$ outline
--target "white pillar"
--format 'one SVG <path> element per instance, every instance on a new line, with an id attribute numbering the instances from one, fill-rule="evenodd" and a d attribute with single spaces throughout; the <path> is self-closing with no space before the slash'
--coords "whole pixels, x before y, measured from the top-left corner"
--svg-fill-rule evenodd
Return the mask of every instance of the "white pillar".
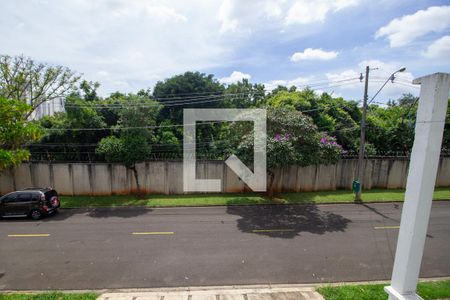
<path id="1" fill-rule="evenodd" d="M 421 299 L 416 293 L 416 289 L 423 253 L 436 178 L 449 95 L 450 83 L 450 74 L 444 73 L 437 73 L 414 79 L 413 83 L 421 85 L 419 105 L 417 114 L 414 143 L 412 151 L 407 181 L 405 200 L 402 212 L 400 228 L 391 283 L 391 286 L 385 287 L 385 291 L 389 294 L 389 300 Z"/>

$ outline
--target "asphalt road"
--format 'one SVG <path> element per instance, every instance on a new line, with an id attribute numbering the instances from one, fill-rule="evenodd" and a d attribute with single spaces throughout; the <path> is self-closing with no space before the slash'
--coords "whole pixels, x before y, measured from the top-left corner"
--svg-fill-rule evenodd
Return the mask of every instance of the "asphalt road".
<path id="1" fill-rule="evenodd" d="M 350 205 L 270 206 L 146 209 L 142 208 L 94 209 L 67 209 L 54 216 L 38 221 L 22 219 L 5 219 L 0 221 L 0 289 L 85 289 L 186 286 L 249 284 L 333 282 L 389 279 L 391 274 L 401 209 L 401 204 Z M 421 273 L 422 277 L 450 276 L 450 202 L 434 202 Z"/>

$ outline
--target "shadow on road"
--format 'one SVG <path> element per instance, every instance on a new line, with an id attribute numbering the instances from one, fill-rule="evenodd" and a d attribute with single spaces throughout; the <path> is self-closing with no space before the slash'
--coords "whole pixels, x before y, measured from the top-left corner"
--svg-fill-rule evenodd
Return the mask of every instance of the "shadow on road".
<path id="1" fill-rule="evenodd" d="M 319 209 L 316 205 L 269 205 L 265 206 L 228 206 L 227 213 L 242 217 L 237 222 L 238 228 L 243 232 L 265 235 L 276 238 L 293 238 L 303 232 L 307 232 L 315 234 L 323 234 L 327 232 L 345 231 L 346 227 L 350 220 L 340 215 Z"/>
<path id="2" fill-rule="evenodd" d="M 96 208 L 74 209 L 61 209 L 57 214 L 43 218 L 42 221 L 55 221 L 64 220 L 71 217 L 75 215 L 85 215 L 92 218 L 107 218 L 111 217 L 128 218 L 136 217 L 142 215 L 149 213 L 152 210 L 150 209 L 139 207 L 128 207 L 106 208 Z"/>
<path id="3" fill-rule="evenodd" d="M 129 218 L 136 217 L 142 215 L 144 215 L 152 211 L 151 209 L 139 207 L 122 207 L 118 208 L 91 208 L 87 214 L 89 217 L 96 218 L 107 218 L 112 217 Z"/>
<path id="4" fill-rule="evenodd" d="M 385 219 L 392 220 L 390 221 L 400 222 L 400 220 L 398 219 L 392 218 L 382 213 L 374 207 L 367 204 L 362 203 L 361 205 L 369 210 L 382 217 Z M 396 209 L 398 209 L 398 205 L 393 207 Z"/>
<path id="5" fill-rule="evenodd" d="M 35 221 L 25 217 L 3 218 L 1 222 L 33 222 L 38 224 L 40 222 L 55 222 L 65 220 L 76 215 L 85 215 L 92 218 L 107 218 L 112 217 L 127 218 L 131 218 L 139 216 L 144 215 L 152 211 L 152 210 L 148 208 L 138 207 L 128 207 L 106 208 L 91 208 L 69 209 L 61 209 L 56 213 L 46 216 L 44 216 L 41 220 Z"/>

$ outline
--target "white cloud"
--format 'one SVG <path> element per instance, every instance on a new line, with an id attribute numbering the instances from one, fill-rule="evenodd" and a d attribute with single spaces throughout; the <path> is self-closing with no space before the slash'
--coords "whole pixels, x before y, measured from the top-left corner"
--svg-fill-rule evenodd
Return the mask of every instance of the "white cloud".
<path id="1" fill-rule="evenodd" d="M 185 22 L 187 21 L 187 17 L 177 12 L 173 8 L 160 5 L 158 6 L 151 6 L 147 7 L 147 11 L 149 15 L 157 17 L 157 18 L 166 22 L 170 21 L 181 22 Z"/>
<path id="2" fill-rule="evenodd" d="M 368 94 L 370 99 L 390 76 L 394 72 L 402 68 L 402 64 L 395 62 L 386 62 L 373 59 L 371 60 L 363 60 L 352 68 L 327 73 L 323 76 L 315 75 L 308 77 L 301 77 L 292 79 L 276 80 L 271 80 L 264 83 L 266 91 L 271 91 L 279 85 L 289 87 L 295 84 L 300 90 L 308 86 L 314 90 L 316 94 L 320 95 L 325 92 L 331 94 L 335 97 L 341 97 L 348 99 L 360 100 L 363 96 L 364 86 L 364 80 L 360 81 L 360 73 L 364 75 L 366 66 L 370 66 L 371 70 L 369 74 L 369 89 Z M 412 73 L 406 70 L 395 75 L 394 83 L 389 81 L 375 99 L 374 102 L 380 102 L 384 103 L 391 99 L 397 99 L 405 93 L 411 93 L 417 96 L 420 90 L 418 85 L 412 85 L 412 81 L 415 77 Z"/>
<path id="3" fill-rule="evenodd" d="M 167 22 L 187 22 L 187 17 L 180 13 L 175 10 L 174 8 L 163 5 L 156 5 L 148 2 L 130 1 L 131 2 L 121 3 L 119 1 L 119 5 L 111 12 L 115 15 L 119 17 L 126 17 L 135 16 L 143 13 L 148 15 L 151 18 L 156 19 L 160 21 Z"/>
<path id="4" fill-rule="evenodd" d="M 450 6 L 433 6 L 435 7 L 430 7 L 425 10 L 420 10 L 411 15 L 406 15 L 400 18 L 393 19 L 389 24 L 379 29 L 375 34 L 375 38 L 386 37 L 389 39 L 391 47 L 398 47 L 406 45 L 414 40 L 431 32 L 441 32 L 450 26 Z"/>
<path id="5" fill-rule="evenodd" d="M 326 73 L 326 76 L 328 80 L 333 81 L 344 80 L 346 79 L 357 78 L 361 75 L 360 74 L 353 70 L 345 70 L 345 71 L 337 73 Z"/>
<path id="6" fill-rule="evenodd" d="M 266 91 L 271 91 L 277 87 L 280 86 L 284 86 L 288 87 L 295 86 L 301 88 L 303 88 L 307 86 L 307 84 L 314 78 L 311 76 L 309 77 L 299 77 L 289 80 L 272 80 L 265 83 L 264 84 Z"/>
<path id="7" fill-rule="evenodd" d="M 235 83 L 242 80 L 243 79 L 250 79 L 251 77 L 251 75 L 249 74 L 243 73 L 239 71 L 233 71 L 230 76 L 224 77 L 219 79 L 219 81 L 225 84 L 230 84 Z"/>
<path id="8" fill-rule="evenodd" d="M 266 0 L 264 3 L 264 12 L 268 18 L 278 18 L 282 16 L 283 12 L 281 5 L 282 3 L 278 0 Z"/>
<path id="9" fill-rule="evenodd" d="M 291 57 L 291 61 L 296 62 L 303 60 L 330 60 L 336 58 L 338 54 L 338 52 L 332 51 L 325 51 L 321 49 L 317 49 L 307 48 L 302 52 L 298 52 L 294 53 Z"/>
<path id="10" fill-rule="evenodd" d="M 378 60 L 372 59 L 374 60 L 367 60 L 361 61 L 358 65 L 361 70 L 364 71 L 366 66 L 369 66 L 371 70 L 369 74 L 375 74 L 375 76 L 385 76 L 386 78 L 391 74 L 403 67 L 402 64 L 394 62 L 385 62 Z M 405 71 L 397 74 L 398 77 L 408 81 L 411 83 L 414 78 L 413 74 L 406 70 Z"/>
<path id="11" fill-rule="evenodd" d="M 361 71 L 365 76 L 365 70 L 366 66 L 369 66 L 371 70 L 369 74 L 369 100 L 389 77 L 393 73 L 401 68 L 401 64 L 393 62 L 385 62 L 378 60 L 363 60 L 355 68 L 335 73 L 327 73 L 326 76 L 330 81 L 337 81 L 352 78 L 359 78 Z M 399 97 L 404 93 L 418 94 L 418 87 L 412 85 L 412 81 L 414 78 L 413 74 L 407 71 L 395 74 L 394 83 L 388 82 L 374 101 L 386 101 L 389 99 L 395 99 Z M 361 89 L 361 99 L 363 93 L 364 81 L 354 80 L 352 81 L 336 83 L 334 89 L 341 94 L 345 94 L 345 91 Z"/>
<path id="12" fill-rule="evenodd" d="M 424 54 L 425 57 L 440 60 L 450 60 L 450 36 L 447 35 L 435 41 L 430 45 L 428 47 Z"/>
<path id="13" fill-rule="evenodd" d="M 221 22 L 221 27 L 220 32 L 223 33 L 230 31 L 234 32 L 237 28 L 238 24 L 239 23 L 237 19 L 232 16 L 233 12 L 234 4 L 233 0 L 224 0 L 221 5 L 219 9 L 219 19 Z"/>
<path id="14" fill-rule="evenodd" d="M 109 75 L 109 73 L 107 71 L 101 70 L 97 72 L 98 75 L 104 77 L 110 76 Z"/>
<path id="15" fill-rule="evenodd" d="M 356 5 L 360 1 L 356 0 L 339 0 L 335 1 L 331 0 L 297 0 L 289 9 L 286 16 L 285 21 L 286 25 L 299 24 L 307 24 L 317 22 L 323 22 L 330 11 L 336 12 L 344 8 Z"/>
<path id="16" fill-rule="evenodd" d="M 289 80 L 274 80 L 264 83 L 265 89 L 268 93 L 279 86 L 284 86 L 289 88 L 295 86 L 300 90 L 304 89 L 308 87 L 312 89 L 319 96 L 325 93 L 331 94 L 334 97 L 343 97 L 341 93 L 335 90 L 340 88 L 332 87 L 334 86 L 329 87 L 325 84 L 326 80 L 322 80 L 318 79 L 314 82 L 314 76 L 307 77 L 300 77 Z"/>
<path id="17" fill-rule="evenodd" d="M 334 1 L 333 2 L 333 7 L 335 11 L 338 11 L 345 8 L 358 5 L 359 4 L 359 0 L 336 0 Z"/>
<path id="18" fill-rule="evenodd" d="M 4 14 L 0 21 L 0 34 L 4 39 L 1 46 L 2 54 L 18 55 L 22 53 L 38 61 L 63 65 L 83 74 L 85 79 L 100 81 L 99 94 L 106 95 L 113 91 L 134 92 L 142 88 L 152 87 L 157 81 L 190 70 L 202 71 L 229 62 L 234 47 L 230 47 L 230 41 L 219 36 L 220 24 L 215 13 L 221 4 L 211 1 L 193 0 L 189 1 L 173 0 L 136 1 L 118 0 L 112 1 L 100 0 L 96 1 L 84 0 L 62 2 L 55 0 L 48 0 L 48 3 L 35 1 L 25 2 L 1 2 L 0 9 Z"/>
<path id="19" fill-rule="evenodd" d="M 281 86 L 286 86 L 287 81 L 283 80 L 272 80 L 265 83 L 264 82 L 265 89 L 268 93 L 269 92 L 275 89 L 276 87 Z"/>
<path id="20" fill-rule="evenodd" d="M 99 93 L 104 96 L 114 91 L 134 92 L 142 88 L 152 87 L 157 81 L 187 71 L 215 72 L 217 67 L 230 70 L 251 70 L 258 66 L 260 71 L 275 72 L 282 52 L 275 53 L 273 46 L 280 42 L 289 43 L 316 30 L 315 23 L 298 31 L 294 5 L 298 10 L 305 1 L 271 0 L 225 0 L 215 1 L 193 0 L 154 0 L 150 1 L 106 0 L 86 0 L 68 1 L 46 0 L 42 1 L 0 1 L 0 10 L 3 14 L 0 19 L 1 53 L 13 55 L 23 54 L 31 57 L 37 61 L 63 65 L 83 74 L 85 79 L 101 82 Z M 316 4 L 326 6 L 325 18 L 340 10 L 356 4 L 354 0 L 319 0 L 307 2 L 314 11 Z M 294 78 L 283 82 L 288 85 L 305 83 L 302 79 Z M 278 78 L 283 78 L 285 70 L 280 68 Z M 257 74 L 261 78 L 266 78 L 266 74 Z"/>
<path id="21" fill-rule="evenodd" d="M 217 17 L 221 24 L 221 33 L 246 34 L 252 33 L 261 28 L 276 28 L 281 32 L 286 32 L 286 27 L 302 24 L 311 24 L 315 22 L 323 22 L 329 14 L 337 12 L 345 8 L 357 5 L 361 0 L 297 0 L 293 1 L 281 0 L 247 0 L 243 1 L 235 0 L 223 0 L 218 11 Z M 265 19 L 272 21 L 271 26 L 266 26 Z"/>
<path id="22" fill-rule="evenodd" d="M 287 86 L 295 86 L 299 87 L 307 85 L 312 79 L 312 77 L 298 77 L 291 80 L 287 81 Z"/>

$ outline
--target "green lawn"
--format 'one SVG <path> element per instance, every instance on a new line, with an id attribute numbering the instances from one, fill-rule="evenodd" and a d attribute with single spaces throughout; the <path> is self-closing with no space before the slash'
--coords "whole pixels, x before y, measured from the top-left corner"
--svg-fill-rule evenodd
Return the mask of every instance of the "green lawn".
<path id="1" fill-rule="evenodd" d="M 198 206 L 221 205 L 246 205 L 269 204 L 277 203 L 282 204 L 308 204 L 339 203 L 352 203 L 354 199 L 354 193 L 344 190 L 337 190 L 339 191 L 317 192 L 285 193 L 276 195 L 275 201 L 271 201 L 263 195 L 257 194 L 202 194 L 180 195 L 149 195 L 138 198 L 132 195 L 98 196 L 61 196 L 61 205 L 66 208 L 77 207 L 121 206 L 146 206 L 150 207 L 169 206 Z M 363 193 L 363 202 L 403 201 L 404 194 L 404 190 L 386 190 L 374 189 Z M 450 200 L 450 188 L 436 188 L 434 195 L 434 200 Z"/>
<path id="2" fill-rule="evenodd" d="M 70 293 L 52 292 L 47 293 L 36 293 L 32 294 L 20 293 L 0 293 L 0 300 L 95 300 L 99 295 L 95 293 Z"/>
<path id="3" fill-rule="evenodd" d="M 385 300 L 388 298 L 383 289 L 387 284 L 384 284 L 352 285 L 319 287 L 317 291 L 322 294 L 325 300 Z M 450 280 L 445 280 L 447 281 L 423 282 L 418 284 L 417 292 L 425 300 L 450 298 Z"/>
<path id="4" fill-rule="evenodd" d="M 263 204 L 269 204 L 271 201 L 261 196 L 253 194 L 196 194 L 192 195 L 149 195 L 139 198 L 132 195 L 98 196 L 61 196 L 61 207 L 83 207 L 106 206 L 147 206 L 151 207 L 166 206 L 199 206 L 222 205 L 240 205 Z"/>
<path id="5" fill-rule="evenodd" d="M 280 195 L 280 198 L 289 203 L 339 203 L 354 202 L 354 193 L 344 190 L 337 190 L 339 191 L 321 192 L 293 193 L 285 193 Z M 380 202 L 403 201 L 405 190 L 401 189 L 394 189 L 390 190 L 384 189 L 373 189 L 362 192 L 363 202 Z M 450 200 L 450 188 L 436 188 L 433 197 L 434 200 Z"/>

